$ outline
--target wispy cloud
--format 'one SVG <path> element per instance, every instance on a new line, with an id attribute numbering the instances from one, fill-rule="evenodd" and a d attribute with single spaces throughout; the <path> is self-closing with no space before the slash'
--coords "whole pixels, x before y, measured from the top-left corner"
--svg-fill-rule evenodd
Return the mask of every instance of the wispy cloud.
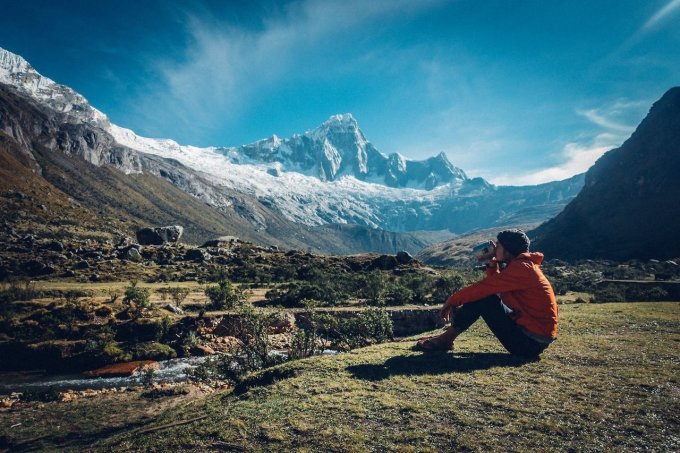
<path id="1" fill-rule="evenodd" d="M 557 153 L 559 163 L 551 167 L 523 174 L 512 175 L 508 174 L 489 179 L 495 184 L 502 185 L 531 185 L 565 179 L 586 171 L 606 152 L 621 145 L 632 133 L 635 129 L 635 122 L 629 122 L 631 117 L 636 117 L 640 115 L 642 107 L 650 105 L 650 102 L 638 101 L 618 101 L 602 108 L 579 110 L 575 113 L 586 118 L 591 125 L 597 126 L 599 130 L 593 134 L 565 143 L 562 149 Z M 626 123 L 621 118 L 630 118 Z"/>
<path id="2" fill-rule="evenodd" d="M 670 17 L 680 10 L 680 0 L 671 0 L 653 14 L 633 33 L 617 48 L 595 66 L 595 70 L 601 70 L 608 65 L 618 61 L 624 54 L 644 39 L 647 35 L 667 22 Z"/>
<path id="3" fill-rule="evenodd" d="M 676 12 L 680 10 L 680 0 L 670 0 L 666 5 L 661 8 L 646 21 L 642 26 L 641 30 L 646 32 L 653 28 L 659 23 Z"/>
<path id="4" fill-rule="evenodd" d="M 215 130 L 240 114 L 250 98 L 260 90 L 265 90 L 281 80 L 293 66 L 297 74 L 314 70 L 327 52 L 332 50 L 334 38 L 348 40 L 353 29 L 374 20 L 385 20 L 397 15 L 406 14 L 431 6 L 441 0 L 413 2 L 408 0 L 385 0 L 365 2 L 359 0 L 339 1 L 307 0 L 291 3 L 277 16 L 263 19 L 263 27 L 257 29 L 240 27 L 223 23 L 216 18 L 189 16 L 187 22 L 188 46 L 179 60 L 156 62 L 161 82 L 153 85 L 140 101 L 149 121 L 164 121 L 169 118 L 180 122 L 177 127 L 202 129 L 206 131 Z M 304 59 L 300 56 L 314 54 L 316 59 Z"/>

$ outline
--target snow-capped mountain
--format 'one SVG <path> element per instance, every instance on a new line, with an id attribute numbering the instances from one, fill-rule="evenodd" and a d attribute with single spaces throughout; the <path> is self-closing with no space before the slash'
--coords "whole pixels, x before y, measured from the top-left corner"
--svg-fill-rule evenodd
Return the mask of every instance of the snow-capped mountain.
<path id="1" fill-rule="evenodd" d="M 105 150 L 80 152 L 83 157 L 96 165 L 111 164 L 126 173 L 149 171 L 135 159 L 117 157 L 126 149 L 178 163 L 193 170 L 212 186 L 199 185 L 194 176 L 162 171 L 154 164 L 152 171 L 209 205 L 223 206 L 229 202 L 219 195 L 220 188 L 247 194 L 289 220 L 311 226 L 331 223 L 356 224 L 393 231 L 440 230 L 459 232 L 511 222 L 517 217 L 524 222 L 545 220 L 560 210 L 582 187 L 582 175 L 563 182 L 527 187 L 495 187 L 480 178 L 469 179 L 462 170 L 452 165 L 443 153 L 423 161 L 409 160 L 396 153 L 386 155 L 377 150 L 365 137 L 351 114 L 333 116 L 317 128 L 283 140 L 276 136 L 248 145 L 233 148 L 217 147 L 200 148 L 180 145 L 172 140 L 140 137 L 132 131 L 111 123 L 105 115 L 94 108 L 78 93 L 41 75 L 22 57 L 0 48 L 0 81 L 40 104 L 60 113 L 65 122 L 92 126 L 111 139 L 99 140 L 117 154 L 101 155 Z M 257 228 L 266 228 L 265 221 L 259 218 Z M 89 147 L 86 138 L 79 148 Z"/>
<path id="2" fill-rule="evenodd" d="M 348 113 L 331 117 L 319 127 L 288 139 L 283 140 L 276 136 L 238 147 L 217 149 L 233 163 L 272 163 L 270 173 L 275 175 L 282 171 L 294 171 L 319 178 L 323 181 L 334 181 L 343 176 L 352 176 L 359 180 L 395 187 L 406 187 L 430 190 L 438 186 L 456 181 L 461 182 L 467 179 L 465 173 L 451 164 L 444 153 L 424 161 L 409 160 L 397 153 L 386 155 L 377 150 L 365 137 L 352 115 Z"/>

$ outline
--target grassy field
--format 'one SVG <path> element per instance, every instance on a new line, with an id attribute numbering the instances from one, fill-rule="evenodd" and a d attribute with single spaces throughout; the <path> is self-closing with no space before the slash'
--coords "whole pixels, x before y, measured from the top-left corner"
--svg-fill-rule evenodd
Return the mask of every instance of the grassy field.
<path id="1" fill-rule="evenodd" d="M 680 447 L 680 305 L 676 303 L 615 303 L 562 305 L 559 338 L 538 362 L 525 363 L 506 354 L 484 325 L 477 325 L 456 343 L 456 352 L 425 354 L 411 350 L 412 341 L 385 343 L 334 356 L 316 357 L 289 363 L 255 374 L 234 390 L 185 400 L 178 405 L 163 399 L 140 404 L 135 393 L 110 397 L 105 414 L 95 399 L 68 403 L 28 404 L 0 413 L 0 432 L 15 445 L 22 440 L 41 437 L 18 447 L 28 449 L 71 449 L 165 451 L 195 448 L 210 451 L 238 450 L 247 451 L 421 451 L 632 450 L 677 451 Z M 205 418 L 177 426 L 162 428 L 166 424 L 190 420 L 200 416 Z M 126 414 L 107 423 L 108 413 Z"/>

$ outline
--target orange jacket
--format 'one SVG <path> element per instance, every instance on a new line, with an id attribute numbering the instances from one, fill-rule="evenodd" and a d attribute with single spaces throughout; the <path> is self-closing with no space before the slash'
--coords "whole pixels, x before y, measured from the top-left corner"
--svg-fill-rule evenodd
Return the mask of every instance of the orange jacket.
<path id="1" fill-rule="evenodd" d="M 509 263 L 503 271 L 499 273 L 498 266 L 487 269 L 487 276 L 482 280 L 466 287 L 451 295 L 447 300 L 447 304 L 456 306 L 475 301 L 495 294 L 499 294 L 504 304 L 514 311 L 512 317 L 518 325 L 530 332 L 542 336 L 556 338 L 557 332 L 558 309 L 553 289 L 550 283 L 541 271 L 540 266 L 543 260 L 543 253 L 527 253 L 519 255 Z"/>

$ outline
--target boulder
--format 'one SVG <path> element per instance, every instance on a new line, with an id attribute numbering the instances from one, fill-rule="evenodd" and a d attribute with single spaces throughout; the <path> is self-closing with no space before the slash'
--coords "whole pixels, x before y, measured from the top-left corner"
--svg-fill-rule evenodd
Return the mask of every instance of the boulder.
<path id="1" fill-rule="evenodd" d="M 135 361 L 108 365 L 94 370 L 84 372 L 84 375 L 90 377 L 123 377 L 130 376 L 137 372 L 149 369 L 159 369 L 160 365 L 157 361 L 147 360 L 142 360 L 140 361 Z"/>
<path id="2" fill-rule="evenodd" d="M 33 277 L 52 274 L 55 270 L 53 267 L 36 260 L 32 260 L 24 264 L 24 268 L 26 272 L 29 276 Z"/>
<path id="3" fill-rule="evenodd" d="M 205 356 L 214 355 L 215 353 L 214 349 L 209 346 L 205 345 L 195 345 L 191 347 L 189 351 L 191 355 L 198 356 Z"/>
<path id="4" fill-rule="evenodd" d="M 163 238 L 157 233 L 156 233 L 155 229 L 149 228 L 144 228 L 136 232 L 136 237 L 138 242 L 142 245 L 163 245 Z"/>
<path id="5" fill-rule="evenodd" d="M 178 242 L 182 235 L 183 231 L 183 227 L 178 225 L 170 226 L 151 228 L 144 228 L 136 232 L 137 241 L 142 245 L 161 245 L 167 243 L 174 243 Z"/>
<path id="6" fill-rule="evenodd" d="M 167 303 L 169 304 L 164 305 L 163 308 L 175 314 L 183 314 L 184 312 L 181 308 L 177 307 L 174 305 Z"/>
<path id="7" fill-rule="evenodd" d="M 129 247 L 125 253 L 124 251 L 123 259 L 134 262 L 141 262 L 143 258 L 138 249 L 133 247 Z"/>
<path id="8" fill-rule="evenodd" d="M 61 252 L 65 250 L 64 244 L 58 241 L 51 241 L 50 243 L 46 244 L 45 249 L 48 250 L 59 252 Z"/>
<path id="9" fill-rule="evenodd" d="M 208 252 L 202 249 L 198 248 L 199 249 L 191 249 L 186 252 L 184 258 L 187 261 L 202 262 L 210 260 L 211 256 Z"/>
<path id="10" fill-rule="evenodd" d="M 218 238 L 206 241 L 200 248 L 216 247 L 225 248 L 229 248 L 239 242 L 239 238 L 234 236 L 223 236 Z"/>
<path id="11" fill-rule="evenodd" d="M 396 254 L 396 259 L 399 264 L 408 264 L 412 262 L 413 258 L 408 252 L 404 251 L 401 251 Z"/>
<path id="12" fill-rule="evenodd" d="M 294 328 L 296 324 L 296 322 L 294 314 L 289 312 L 280 312 L 271 316 L 269 320 L 269 333 L 276 334 L 286 332 Z"/>
<path id="13" fill-rule="evenodd" d="M 74 265 L 75 270 L 76 269 L 86 269 L 90 267 L 89 263 L 87 261 L 83 260 L 78 262 Z"/>
<path id="14" fill-rule="evenodd" d="M 389 255 L 381 255 L 373 260 L 368 268 L 370 269 L 391 270 L 397 267 L 398 262 L 395 256 Z"/>

